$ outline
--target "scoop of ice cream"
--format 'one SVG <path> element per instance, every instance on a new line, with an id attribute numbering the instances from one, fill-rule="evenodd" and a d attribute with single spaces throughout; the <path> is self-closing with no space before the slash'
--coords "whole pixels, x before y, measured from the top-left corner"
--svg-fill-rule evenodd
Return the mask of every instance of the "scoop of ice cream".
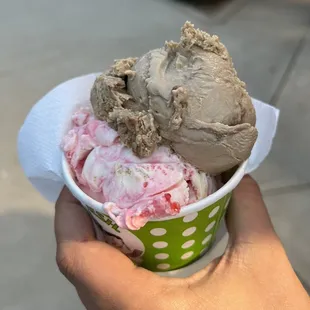
<path id="1" fill-rule="evenodd" d="M 153 50 L 144 55 L 139 59 L 130 58 L 116 61 L 111 70 L 97 78 L 91 93 L 91 101 L 97 118 L 105 120 L 119 133 L 121 141 L 127 146 L 131 148 L 136 155 L 142 158 L 150 156 L 158 146 L 164 144 L 168 145 L 187 162 L 207 173 L 217 174 L 227 170 L 240 163 L 249 157 L 257 136 L 255 111 L 250 98 L 245 88 L 245 84 L 238 78 L 231 59 L 225 46 L 219 42 L 219 38 L 194 28 L 192 24 L 186 22 L 182 29 L 182 35 L 179 43 L 167 42 L 163 48 Z"/>
<path id="2" fill-rule="evenodd" d="M 181 207 L 190 204 L 207 196 L 216 190 L 216 183 L 214 179 L 203 173 L 198 172 L 193 166 L 182 162 L 179 156 L 173 154 L 168 147 L 162 146 L 155 150 L 150 157 L 141 159 L 134 155 L 132 150 L 122 144 L 116 131 L 109 127 L 105 121 L 96 120 L 88 109 L 81 109 L 72 116 L 73 127 L 64 138 L 62 146 L 69 164 L 80 186 L 87 194 L 103 204 L 104 211 L 121 227 L 134 230 L 143 226 L 151 218 L 159 218 L 179 213 Z"/>

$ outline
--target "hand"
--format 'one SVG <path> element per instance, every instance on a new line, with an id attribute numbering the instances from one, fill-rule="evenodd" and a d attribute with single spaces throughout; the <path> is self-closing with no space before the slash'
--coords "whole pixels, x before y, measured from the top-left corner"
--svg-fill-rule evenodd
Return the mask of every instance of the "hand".
<path id="1" fill-rule="evenodd" d="M 219 309 L 236 310 L 277 309 L 282 310 L 291 309 L 306 310 L 310 309 L 309 297 L 296 276 L 291 266 L 280 241 L 275 233 L 257 185 L 251 177 L 246 176 L 234 192 L 227 216 L 227 225 L 230 237 L 225 253 L 199 272 L 186 279 L 173 279 L 161 277 L 142 268 L 137 267 L 126 257 L 117 250 L 102 242 L 96 241 L 91 219 L 81 205 L 73 197 L 65 187 L 56 204 L 55 227 L 57 246 L 57 262 L 61 271 L 65 276 L 75 287 L 81 300 L 87 309 L 91 310 L 108 309 L 124 310 L 122 309 L 136 310 L 140 309 L 157 310 L 165 309 L 174 310 L 200 309 L 215 310 Z"/>

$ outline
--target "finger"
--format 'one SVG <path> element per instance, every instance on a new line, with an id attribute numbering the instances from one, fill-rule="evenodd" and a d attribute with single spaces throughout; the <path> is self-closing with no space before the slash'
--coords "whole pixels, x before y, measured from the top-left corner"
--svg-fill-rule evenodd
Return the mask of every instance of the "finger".
<path id="1" fill-rule="evenodd" d="M 230 236 L 230 243 L 236 244 L 239 243 L 248 243 L 269 241 L 278 239 L 272 225 L 272 224 L 258 185 L 251 176 L 245 176 L 233 193 L 232 198 L 227 215 L 227 226 Z"/>
<path id="2" fill-rule="evenodd" d="M 88 214 L 76 199 L 72 195 L 65 187 L 60 195 L 56 204 L 55 221 L 55 231 L 57 243 L 57 263 L 61 272 L 72 282 L 79 292 L 84 291 L 98 299 L 103 299 L 108 305 L 114 300 L 118 300 L 118 305 L 124 307 L 132 303 L 133 298 L 140 301 L 142 297 L 146 298 L 157 294 L 163 287 L 162 279 L 158 276 L 141 268 L 137 268 L 127 257 L 117 250 L 105 243 L 95 240 L 95 236 L 92 222 Z M 141 286 L 146 290 L 141 297 Z M 150 280 L 154 283 L 151 286 L 146 283 Z"/>
<path id="3" fill-rule="evenodd" d="M 142 268 L 137 267 L 124 255 L 118 250 L 102 242 L 95 241 L 85 244 L 76 251 L 72 253 L 75 257 L 74 276 L 73 284 L 78 288 L 87 292 L 109 304 L 117 302 L 118 306 L 117 309 L 122 309 L 127 307 L 131 309 L 137 309 L 133 305 L 134 301 L 139 302 L 144 299 L 150 299 L 158 295 L 165 285 L 160 277 Z M 143 294 L 140 293 L 143 287 Z M 84 249 L 88 246 L 88 250 Z"/>
<path id="4" fill-rule="evenodd" d="M 54 221 L 56 240 L 57 244 L 70 241 L 81 242 L 95 239 L 95 234 L 92 221 L 87 212 L 81 205 L 78 200 L 74 198 L 74 197 L 66 187 L 64 187 L 56 203 L 55 208 L 55 221 Z"/>
<path id="5" fill-rule="evenodd" d="M 75 287 L 84 304 L 94 309 L 141 309 L 147 304 L 149 300 L 155 300 L 164 291 L 171 287 L 175 282 L 162 278 L 142 268 L 137 267 L 124 255 L 118 250 L 103 242 L 97 241 L 89 241 L 87 242 L 76 243 L 66 242 L 58 245 L 57 258 L 57 263 L 60 270 Z"/>
<path id="6" fill-rule="evenodd" d="M 93 286 L 96 279 L 96 274 L 103 272 L 104 276 L 100 280 L 108 282 L 113 282 L 113 277 L 115 270 L 126 271 L 126 269 L 133 268 L 133 264 L 122 254 L 108 245 L 95 240 L 95 234 L 92 221 L 85 209 L 80 205 L 79 201 L 75 199 L 68 189 L 64 187 L 56 203 L 55 210 L 55 232 L 57 244 L 57 262 L 61 270 L 67 278 L 75 284 L 79 283 L 88 284 Z"/>

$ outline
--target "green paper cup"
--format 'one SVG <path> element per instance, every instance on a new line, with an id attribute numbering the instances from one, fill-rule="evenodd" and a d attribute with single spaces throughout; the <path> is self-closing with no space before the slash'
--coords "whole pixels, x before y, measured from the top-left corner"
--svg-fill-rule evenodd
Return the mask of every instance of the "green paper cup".
<path id="1" fill-rule="evenodd" d="M 89 212 L 97 225 L 95 225 L 96 232 L 98 239 L 104 241 L 120 250 L 137 264 L 149 270 L 159 272 L 175 270 L 186 266 L 192 263 L 206 253 L 210 248 L 215 240 L 217 231 L 221 221 L 225 213 L 230 200 L 232 191 L 240 182 L 245 172 L 247 162 L 244 162 L 235 172 L 227 183 L 221 188 L 213 194 L 197 202 L 181 208 L 181 212 L 178 215 L 150 221 L 143 227 L 139 230 L 135 231 L 120 228 L 104 211 L 101 203 L 93 199 L 84 193 L 77 185 L 72 176 L 71 170 L 66 160 L 64 154 L 62 160 L 63 175 L 65 183 L 71 192 Z"/>

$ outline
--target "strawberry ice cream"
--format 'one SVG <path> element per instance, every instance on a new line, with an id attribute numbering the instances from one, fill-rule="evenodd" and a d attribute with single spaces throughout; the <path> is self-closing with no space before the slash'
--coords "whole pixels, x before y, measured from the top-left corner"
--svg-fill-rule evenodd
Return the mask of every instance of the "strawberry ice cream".
<path id="1" fill-rule="evenodd" d="M 144 226 L 149 219 L 177 215 L 182 207 L 208 196 L 216 190 L 216 183 L 214 179 L 190 165 L 185 163 L 167 147 L 161 146 L 148 158 L 138 158 L 132 151 L 121 143 L 118 133 L 108 126 L 107 122 L 95 119 L 91 110 L 87 108 L 82 108 L 72 115 L 72 128 L 63 139 L 62 148 L 78 184 L 86 194 L 103 204 L 103 209 L 120 227 L 135 230 Z"/>

